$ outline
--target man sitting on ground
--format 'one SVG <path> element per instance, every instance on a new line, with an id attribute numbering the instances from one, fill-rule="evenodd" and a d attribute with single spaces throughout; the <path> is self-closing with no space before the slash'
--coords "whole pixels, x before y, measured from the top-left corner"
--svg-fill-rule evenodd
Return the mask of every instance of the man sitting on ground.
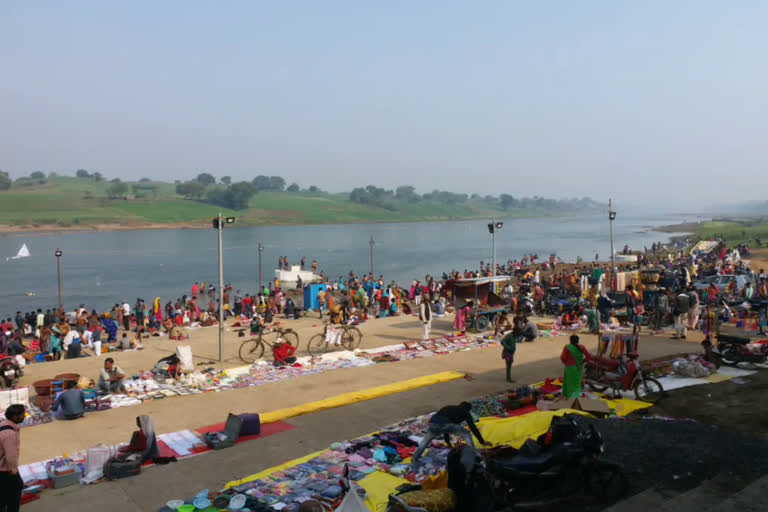
<path id="1" fill-rule="evenodd" d="M 114 360 L 111 358 L 107 358 L 104 363 L 104 368 L 101 370 L 99 378 L 98 386 L 101 391 L 107 393 L 121 393 L 125 392 L 125 387 L 123 382 L 125 375 L 121 368 L 114 364 Z"/>
<path id="2" fill-rule="evenodd" d="M 54 412 L 55 417 L 59 419 L 72 420 L 82 417 L 85 411 L 85 399 L 82 391 L 76 388 L 76 383 L 69 380 L 66 384 L 66 390 L 58 396 L 52 408 Z"/>

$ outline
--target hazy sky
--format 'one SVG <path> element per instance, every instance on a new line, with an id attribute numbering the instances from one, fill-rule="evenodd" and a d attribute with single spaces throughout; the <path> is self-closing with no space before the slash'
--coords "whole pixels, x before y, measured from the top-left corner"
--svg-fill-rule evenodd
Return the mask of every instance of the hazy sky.
<path id="1" fill-rule="evenodd" d="M 647 195 L 690 205 L 743 198 L 763 199 L 768 181 L 768 2 L 762 1 L 455 1 L 129 1 L 20 1 L 3 1 L 0 29 L 2 72 L 0 80 L 0 167 L 16 176 L 34 171 L 99 170 L 108 177 L 185 179 L 202 170 L 243 180 L 264 173 L 335 191 L 371 183 L 388 187 L 410 183 L 423 192 L 434 188 L 522 195 L 616 197 L 624 201 Z"/>

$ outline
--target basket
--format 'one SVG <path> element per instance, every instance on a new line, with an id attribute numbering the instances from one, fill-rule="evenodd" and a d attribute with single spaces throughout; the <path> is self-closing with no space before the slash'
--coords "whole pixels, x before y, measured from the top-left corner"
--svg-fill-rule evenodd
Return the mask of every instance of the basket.
<path id="1" fill-rule="evenodd" d="M 52 387 L 53 383 L 53 379 L 46 379 L 37 381 L 32 384 L 35 390 L 38 395 L 46 396 L 51 394 Z"/>
<path id="2" fill-rule="evenodd" d="M 80 378 L 80 374 L 72 373 L 66 373 L 60 374 L 55 376 L 55 380 L 61 381 L 66 384 L 68 382 L 72 382 L 77 383 Z"/>

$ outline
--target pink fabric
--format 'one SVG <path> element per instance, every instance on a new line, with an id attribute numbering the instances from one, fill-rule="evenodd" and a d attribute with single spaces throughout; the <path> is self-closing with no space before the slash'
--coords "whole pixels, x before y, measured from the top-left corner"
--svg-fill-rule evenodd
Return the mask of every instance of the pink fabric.
<path id="1" fill-rule="evenodd" d="M 466 308 L 462 308 L 457 310 L 455 320 L 453 325 L 455 330 L 460 331 L 466 331 Z"/>

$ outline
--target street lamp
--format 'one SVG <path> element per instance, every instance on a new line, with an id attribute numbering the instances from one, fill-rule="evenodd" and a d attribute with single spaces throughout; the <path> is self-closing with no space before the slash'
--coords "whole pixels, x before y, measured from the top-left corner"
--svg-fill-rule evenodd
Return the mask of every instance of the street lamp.
<path id="1" fill-rule="evenodd" d="M 223 361 L 223 325 L 224 321 L 223 312 L 223 290 L 224 286 L 223 279 L 223 258 L 222 235 L 223 224 L 231 224 L 235 222 L 235 217 L 223 217 L 220 212 L 217 217 L 212 220 L 213 227 L 218 231 L 218 249 L 219 283 L 219 327 L 218 331 L 219 345 L 219 361 Z"/>
<path id="2" fill-rule="evenodd" d="M 610 228 L 610 246 L 611 252 L 612 270 L 612 274 L 611 287 L 614 294 L 616 291 L 616 269 L 615 262 L 614 239 L 614 234 L 613 223 L 616 217 L 616 212 L 612 208 L 612 201 L 613 200 L 609 199 L 609 212 L 608 212 Z"/>
<path id="3" fill-rule="evenodd" d="M 374 273 L 374 245 L 375 243 L 373 238 L 371 234 L 369 243 L 370 247 L 370 273 L 372 277 Z"/>
<path id="4" fill-rule="evenodd" d="M 61 268 L 61 257 L 63 253 L 58 247 L 55 251 L 55 255 L 57 259 L 57 264 L 58 286 L 58 300 L 59 308 L 60 312 L 63 311 L 62 298 L 62 291 Z"/>
<path id="5" fill-rule="evenodd" d="M 493 219 L 488 225 L 489 232 L 492 236 L 492 251 L 493 253 L 492 274 L 494 278 L 496 275 L 496 247 L 495 236 L 497 231 L 503 227 L 503 222 Z"/>
<path id="6" fill-rule="evenodd" d="M 260 242 L 258 245 L 259 263 L 259 294 L 261 294 L 263 288 L 262 279 L 262 260 L 263 246 Z"/>

